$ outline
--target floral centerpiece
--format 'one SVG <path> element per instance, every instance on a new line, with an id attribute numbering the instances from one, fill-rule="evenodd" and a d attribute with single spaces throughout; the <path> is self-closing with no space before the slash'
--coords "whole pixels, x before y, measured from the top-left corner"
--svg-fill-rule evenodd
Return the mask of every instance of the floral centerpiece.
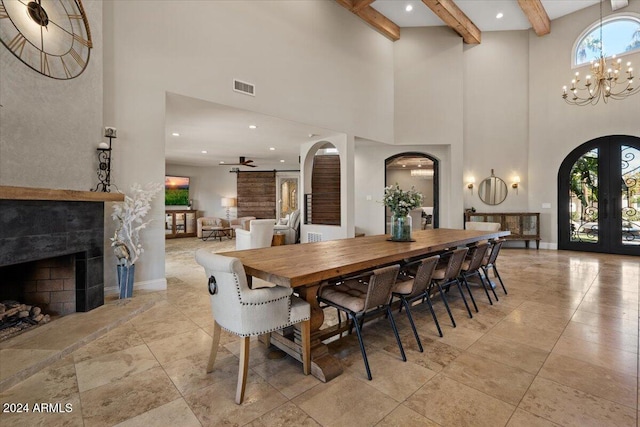
<path id="1" fill-rule="evenodd" d="M 423 197 L 421 193 L 417 192 L 413 186 L 408 190 L 402 190 L 397 183 L 384 188 L 384 195 L 383 204 L 389 208 L 392 212 L 391 225 L 391 240 L 396 241 L 411 241 L 411 218 L 409 214 L 410 211 L 422 205 Z"/>
<path id="2" fill-rule="evenodd" d="M 111 241 L 111 245 L 118 260 L 117 272 L 121 298 L 128 298 L 132 296 L 133 288 L 133 279 L 135 268 L 135 263 L 144 251 L 141 240 L 140 233 L 151 221 L 142 221 L 151 209 L 151 201 L 164 187 L 159 183 L 149 183 L 143 187 L 138 184 L 131 185 L 129 194 L 125 195 L 125 202 L 114 203 L 112 217 L 117 223 L 117 227 Z"/>

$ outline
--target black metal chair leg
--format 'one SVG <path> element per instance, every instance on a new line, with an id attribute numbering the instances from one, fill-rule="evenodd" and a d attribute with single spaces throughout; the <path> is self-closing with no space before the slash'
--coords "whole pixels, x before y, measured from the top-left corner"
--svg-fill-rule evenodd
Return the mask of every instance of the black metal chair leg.
<path id="1" fill-rule="evenodd" d="M 419 349 L 420 352 L 424 352 L 423 347 L 413 320 L 411 312 L 407 301 L 404 297 L 400 297 L 402 302 L 401 306 L 404 305 L 406 309 L 407 316 L 409 320 L 412 329 L 418 345 Z"/>
<path id="2" fill-rule="evenodd" d="M 493 302 L 489 294 L 487 287 L 487 285 L 480 272 L 478 272 L 478 276 L 480 279 L 484 290 L 490 304 L 491 305 L 493 305 Z"/>
<path id="3" fill-rule="evenodd" d="M 440 337 L 443 337 L 443 334 L 433 307 L 433 305 L 429 296 L 428 291 L 423 299 L 427 302 L 427 303 L 431 314 L 438 331 Z"/>
<path id="4" fill-rule="evenodd" d="M 483 272 L 488 285 L 492 292 L 497 302 L 499 299 L 497 295 L 493 286 L 491 286 L 491 283 L 489 273 L 487 268 L 485 267 L 481 267 L 483 268 Z"/>
<path id="5" fill-rule="evenodd" d="M 392 328 L 399 348 L 401 353 L 402 359 L 402 360 L 406 362 L 407 360 L 401 341 L 399 335 L 391 309 L 388 305 L 387 307 L 387 311 Z"/>
<path id="6" fill-rule="evenodd" d="M 445 305 L 445 307 L 452 322 L 453 327 L 455 328 L 456 324 L 451 311 L 444 292 L 442 288 L 438 282 L 435 282 L 439 290 L 439 292 L 443 301 Z"/>
<path id="7" fill-rule="evenodd" d="M 495 275 L 498 279 L 502 287 L 505 294 L 507 294 L 507 291 L 505 286 L 499 274 L 496 266 L 494 264 L 493 266 L 493 270 Z"/>
<path id="8" fill-rule="evenodd" d="M 472 302 L 476 313 L 480 312 L 479 311 L 471 290 L 470 286 L 466 277 L 467 276 L 462 275 L 463 281 L 467 289 Z"/>
<path id="9" fill-rule="evenodd" d="M 470 318 L 473 318 L 473 316 L 465 297 L 459 280 L 457 278 L 454 280 L 456 284 L 462 298 L 465 306 L 468 312 Z"/>
<path id="10" fill-rule="evenodd" d="M 356 332 L 358 339 L 361 351 L 367 374 L 368 379 L 372 381 L 372 377 L 365 348 L 363 342 L 360 328 L 358 320 L 352 314 L 348 314 L 352 321 L 352 324 L 355 325 Z"/>

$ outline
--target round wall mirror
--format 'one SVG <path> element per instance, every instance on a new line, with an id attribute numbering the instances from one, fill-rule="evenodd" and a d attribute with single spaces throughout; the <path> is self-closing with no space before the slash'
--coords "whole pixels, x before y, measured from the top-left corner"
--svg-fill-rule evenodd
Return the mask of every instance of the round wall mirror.
<path id="1" fill-rule="evenodd" d="M 497 205 L 501 203 L 506 199 L 508 190 L 505 181 L 498 177 L 495 177 L 492 171 L 492 176 L 485 179 L 479 184 L 478 194 L 482 202 L 489 205 Z"/>

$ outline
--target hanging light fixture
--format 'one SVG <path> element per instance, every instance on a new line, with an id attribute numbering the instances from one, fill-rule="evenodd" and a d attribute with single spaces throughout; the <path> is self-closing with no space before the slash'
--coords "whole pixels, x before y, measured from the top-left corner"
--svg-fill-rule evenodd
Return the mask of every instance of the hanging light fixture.
<path id="1" fill-rule="evenodd" d="M 599 28 L 600 36 L 599 44 L 600 54 L 599 58 L 591 61 L 590 70 L 591 74 L 587 75 L 584 84 L 581 85 L 580 75 L 577 71 L 569 89 L 564 85 L 562 97 L 568 104 L 582 106 L 590 104 L 595 106 L 602 99 L 606 104 L 609 99 L 620 100 L 638 92 L 640 86 L 633 88 L 633 69 L 630 62 L 626 63 L 627 69 L 624 76 L 621 74 L 622 64 L 622 60 L 613 55 L 608 66 L 604 55 L 602 29 L 603 28 L 602 1 L 600 1 L 600 24 Z"/>

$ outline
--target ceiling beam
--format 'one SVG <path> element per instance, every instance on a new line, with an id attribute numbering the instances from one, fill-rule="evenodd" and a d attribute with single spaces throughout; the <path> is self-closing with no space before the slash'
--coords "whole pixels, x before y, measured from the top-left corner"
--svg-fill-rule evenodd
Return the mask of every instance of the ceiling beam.
<path id="1" fill-rule="evenodd" d="M 379 32 L 391 40 L 396 42 L 400 37 L 400 27 L 392 21 L 369 5 L 376 0 L 335 0 L 341 5 L 355 14 L 370 25 Z"/>
<path id="2" fill-rule="evenodd" d="M 531 24 L 535 32 L 539 37 L 550 33 L 550 20 L 540 0 L 518 0 L 519 5 Z"/>
<path id="3" fill-rule="evenodd" d="M 452 0 L 422 0 L 424 4 L 428 7 L 447 25 L 460 35 L 465 43 L 470 44 L 480 44 L 481 40 L 481 32 L 478 28 L 458 7 Z"/>

